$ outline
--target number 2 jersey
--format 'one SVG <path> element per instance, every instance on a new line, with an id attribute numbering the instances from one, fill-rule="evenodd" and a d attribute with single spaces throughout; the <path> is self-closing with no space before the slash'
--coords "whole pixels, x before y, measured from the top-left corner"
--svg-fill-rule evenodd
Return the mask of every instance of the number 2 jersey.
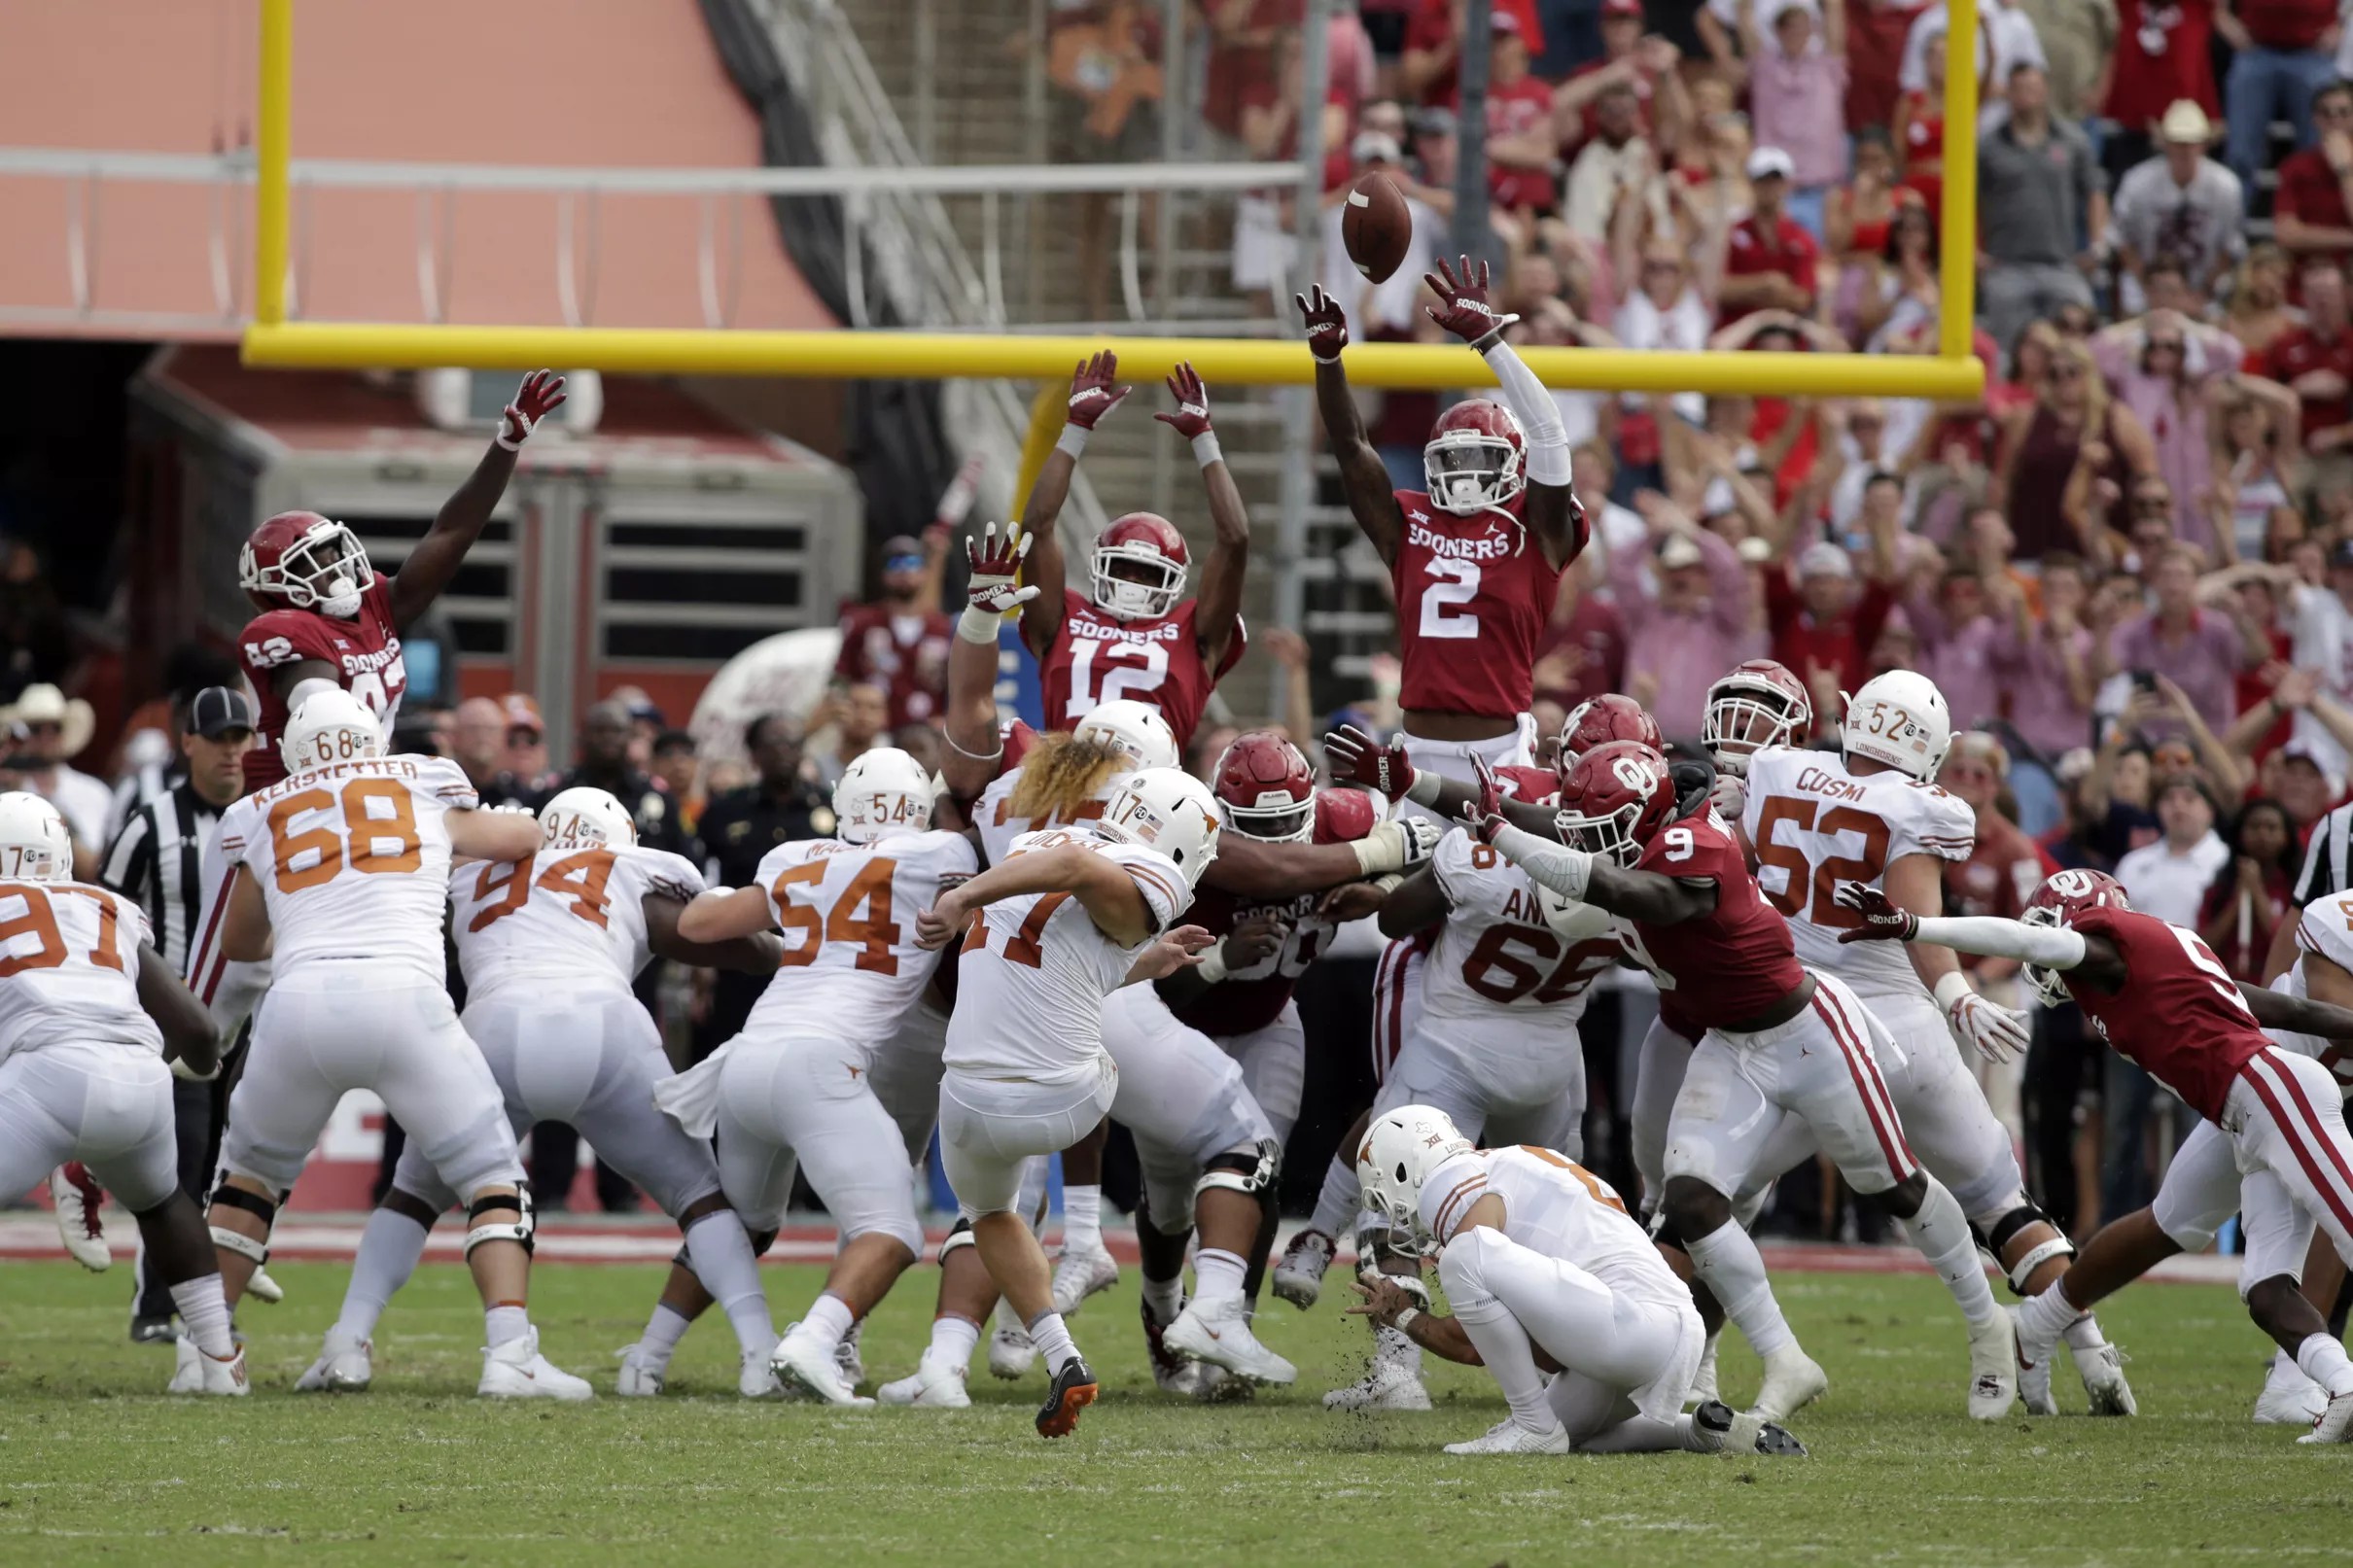
<path id="1" fill-rule="evenodd" d="M 288 716 L 287 704 L 276 688 L 276 673 L 284 666 L 305 660 L 323 661 L 334 669 L 336 681 L 377 715 L 383 739 L 389 745 L 406 680 L 401 641 L 391 613 L 390 575 L 378 574 L 363 595 L 359 612 L 348 621 L 309 610 L 287 608 L 266 611 L 248 623 L 240 639 L 240 653 L 250 681 L 259 698 L 258 745 L 244 756 L 244 783 L 249 791 L 274 784 L 287 777 L 279 747 Z"/>
<path id="2" fill-rule="evenodd" d="M 1337 926 L 1315 912 L 1326 893 L 1319 891 L 1276 899 L 1253 899 L 1206 886 L 1196 889 L 1189 919 L 1222 939 L 1243 923 L 1269 913 L 1289 923 L 1289 935 L 1276 952 L 1247 968 L 1233 970 L 1174 1014 L 1180 1022 L 1213 1038 L 1226 1038 L 1248 1033 L 1273 1024 L 1290 1003 L 1299 979 L 1329 942 Z M 1352 843 L 1370 834 L 1381 820 L 1372 796 L 1358 789 L 1317 790 L 1312 843 L 1318 845 Z"/>
<path id="3" fill-rule="evenodd" d="M 316 961 L 365 959 L 411 970 L 420 984 L 445 984 L 442 925 L 452 855 L 446 814 L 477 807 L 479 797 L 456 762 L 439 757 L 405 755 L 333 764 L 293 776 L 237 801 L 224 813 L 218 829 L 225 871 L 241 866 L 262 888 L 274 936 L 274 975 L 281 981 L 302 965 Z M 217 960 L 217 928 L 227 900 L 216 900 L 200 939 L 196 974 Z"/>
<path id="4" fill-rule="evenodd" d="M 943 889 L 973 875 L 978 863 L 970 841 L 958 832 L 896 832 L 865 845 L 814 839 L 782 844 L 762 858 L 756 876 L 785 947 L 777 970 L 749 1015 L 743 1033 L 769 1039 L 816 1033 L 851 1042 L 871 1054 L 895 1036 L 903 1015 L 922 995 L 940 955 L 917 946 L 915 916 L 936 904 Z"/>
<path id="5" fill-rule="evenodd" d="M 1122 947 L 1098 926 L 1083 904 L 1070 892 L 1051 891 L 1007 897 L 981 910 L 967 931 L 961 953 L 958 998 L 947 1031 L 944 1066 L 971 1077 L 1055 1082 L 1075 1077 L 1102 1057 L 1101 1016 L 1104 999 L 1120 987 L 1144 944 Z M 1072 847 L 1110 859 L 1128 875 L 1145 902 L 1154 937 L 1170 928 L 1192 903 L 1186 877 L 1167 855 L 1143 846 L 1118 843 L 1087 833 L 1053 830 L 1025 835 L 1013 845 L 1008 859 L 1029 852 Z"/>
<path id="6" fill-rule="evenodd" d="M 550 989 L 598 987 L 627 991 L 651 956 L 643 903 L 649 893 L 686 902 L 705 889 L 704 879 L 694 866 L 676 854 L 641 847 L 547 850 L 514 862 L 475 862 L 455 867 L 448 879 L 451 926 L 470 998 L 479 999 L 509 984 L 524 983 Z"/>
<path id="7" fill-rule="evenodd" d="M 1398 621 L 1402 674 L 1399 701 L 1404 710 L 1513 717 L 1532 708 L 1535 650 L 1556 600 L 1560 572 L 1547 562 L 1541 543 L 1524 524 L 1525 491 L 1500 509 L 1462 515 L 1441 510 L 1421 491 L 1393 492 L 1404 524 L 1391 569 Z"/>
<path id="8" fill-rule="evenodd" d="M 1924 854 L 1945 861 L 1965 862 L 1975 851 L 1975 819 L 1970 807 L 1942 788 L 1892 771 L 1855 775 L 1833 753 L 1771 747 L 1750 757 L 1742 826 L 1759 859 L 1756 878 L 1771 904 L 1786 918 L 1799 960 L 1844 979 L 1862 999 L 1927 993 L 1901 943 L 1839 943 L 1839 933 L 1860 926 L 1860 916 L 1835 903 L 1836 887 L 1849 881 L 1881 888 L 1887 865 L 1907 855 Z"/>
<path id="9" fill-rule="evenodd" d="M 1247 633 L 1239 615 L 1216 666 L 1212 670 L 1202 656 L 1197 599 L 1184 599 L 1166 616 L 1120 619 L 1075 589 L 1066 589 L 1064 625 L 1040 660 L 1043 719 L 1049 730 L 1071 730 L 1101 703 L 1124 698 L 1156 707 L 1170 725 L 1180 750 L 1189 745 L 1213 687 L 1246 652 Z"/>
<path id="10" fill-rule="evenodd" d="M 1710 913 L 1679 923 L 1625 923 L 1627 953 L 1653 974 L 1659 984 L 1661 1016 L 1668 1028 L 1695 1041 L 1708 1028 L 1729 1028 L 1751 1022 L 1798 990 L 1806 981 L 1788 923 L 1766 900 L 1736 838 L 1712 807 L 1704 805 L 1653 835 L 1634 867 L 1680 881 L 1708 881 L 1716 888 L 1716 901 Z"/>
<path id="11" fill-rule="evenodd" d="M 2220 1124 L 2229 1091 L 2248 1061 L 2270 1045 L 2227 969 L 2195 934 L 2148 914 L 2098 906 L 2074 915 L 2067 923 L 2076 933 L 2107 939 L 2123 956 L 2127 977 L 2114 995 L 2062 971 L 2061 979 L 2096 1033 L 2114 1050 L 2139 1065 L 2207 1120 Z"/>
<path id="12" fill-rule="evenodd" d="M 159 1058 L 164 1048 L 160 1030 L 140 1006 L 137 991 L 141 945 L 150 939 L 149 919 L 136 903 L 107 889 L 81 884 L 0 882 L 0 1059 L 44 1045 L 108 1043 L 137 1048 Z"/>

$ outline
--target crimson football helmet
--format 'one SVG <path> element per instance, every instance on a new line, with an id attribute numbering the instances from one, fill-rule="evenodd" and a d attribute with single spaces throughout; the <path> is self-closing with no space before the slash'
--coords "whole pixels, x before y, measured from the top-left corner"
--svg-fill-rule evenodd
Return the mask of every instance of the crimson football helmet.
<path id="1" fill-rule="evenodd" d="M 1314 772 L 1298 747 L 1277 732 L 1262 730 L 1240 735 L 1220 756 L 1212 777 L 1213 789 L 1224 823 L 1243 837 L 1276 842 L 1306 843 L 1313 836 L 1315 813 Z"/>
<path id="2" fill-rule="evenodd" d="M 1718 772 L 1744 777 L 1748 756 L 1768 747 L 1798 744 L 1813 728 L 1811 699 L 1804 683 L 1786 667 L 1772 659 L 1752 659 L 1742 663 L 1708 687 L 1701 736 L 1703 746 Z"/>
<path id="3" fill-rule="evenodd" d="M 1151 512 L 1127 513 L 1107 525 L 1095 543 L 1090 568 L 1094 603 L 1106 612 L 1122 620 L 1162 618 L 1171 612 L 1182 595 L 1190 557 L 1181 534 L 1165 518 Z"/>
<path id="4" fill-rule="evenodd" d="M 1526 438 L 1519 421 L 1503 403 L 1488 399 L 1467 399 L 1438 417 L 1424 450 L 1425 480 L 1433 505 L 1451 513 L 1467 515 L 1501 507 L 1523 492 Z"/>
<path id="5" fill-rule="evenodd" d="M 1605 693 L 1583 702 L 1568 714 L 1559 737 L 1557 766 L 1563 776 L 1588 751 L 1614 741 L 1635 741 L 1664 755 L 1666 740 L 1654 716 L 1632 697 L 1617 693 Z"/>
<path id="6" fill-rule="evenodd" d="M 2095 869 L 2078 868 L 2058 871 L 2048 878 L 2029 900 L 2021 916 L 2024 924 L 2050 928 L 2070 926 L 2078 916 L 2094 908 L 2131 909 L 2125 890 L 2114 877 Z M 2063 1005 L 2070 1000 L 2060 972 L 2029 963 L 2022 968 L 2024 977 L 2050 1006 Z"/>
<path id="7" fill-rule="evenodd" d="M 1636 741 L 1612 741 L 1586 752 L 1563 775 L 1556 824 L 1567 844 L 1622 865 L 1632 865 L 1651 839 L 1673 819 L 1678 795 L 1663 754 L 1651 747 Z"/>
<path id="8" fill-rule="evenodd" d="M 263 610 L 285 608 L 311 610 L 338 618 L 349 619 L 357 615 L 365 593 L 375 579 L 365 547 L 347 526 L 312 511 L 289 511 L 270 517 L 253 531 L 242 548 L 239 566 L 240 585 Z"/>

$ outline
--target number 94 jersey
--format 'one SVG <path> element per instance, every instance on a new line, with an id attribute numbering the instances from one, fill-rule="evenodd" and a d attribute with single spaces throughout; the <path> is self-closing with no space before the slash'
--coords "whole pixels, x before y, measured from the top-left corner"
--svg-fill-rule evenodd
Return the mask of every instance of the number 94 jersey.
<path id="1" fill-rule="evenodd" d="M 689 862 L 675 854 L 646 848 L 547 850 L 514 862 L 474 862 L 454 868 L 448 879 L 451 926 L 470 998 L 479 998 L 513 981 L 532 981 L 582 987 L 603 983 L 626 991 L 650 956 L 644 908 L 645 896 L 655 892 L 685 903 L 705 889 L 704 877 Z"/>
<path id="2" fill-rule="evenodd" d="M 159 1058 L 164 1046 L 159 1030 L 140 1006 L 137 991 L 141 944 L 151 939 L 148 919 L 136 903 L 110 890 L 86 885 L 0 882 L 0 1062 L 18 1050 L 52 1044 L 113 1042 L 138 1047 Z"/>
<path id="3" fill-rule="evenodd" d="M 1841 977 L 1863 998 L 1924 994 L 1924 989 L 1901 943 L 1840 944 L 1838 934 L 1860 925 L 1860 916 L 1835 903 L 1836 886 L 1849 881 L 1881 888 L 1887 865 L 1907 855 L 1924 854 L 1945 861 L 1967 861 L 1975 848 L 1974 815 L 1967 805 L 1942 788 L 1892 771 L 1857 775 L 1835 753 L 1773 747 L 1750 758 L 1742 827 L 1758 858 L 1757 881 L 1771 903 L 1788 920 L 1799 960 Z"/>
<path id="4" fill-rule="evenodd" d="M 1547 562 L 1541 545 L 1521 522 L 1525 492 L 1502 508 L 1465 516 L 1440 510 L 1423 492 L 1398 491 L 1393 496 L 1404 525 L 1391 568 L 1402 659 L 1401 705 L 1404 709 L 1512 717 L 1532 707 L 1535 648 L 1556 601 L 1560 573 Z"/>
<path id="5" fill-rule="evenodd" d="M 1186 598 L 1165 617 L 1119 619 L 1074 589 L 1066 589 L 1065 621 L 1040 663 L 1044 725 L 1051 730 L 1071 730 L 1101 703 L 1124 698 L 1156 707 L 1172 728 L 1180 750 L 1189 745 L 1212 689 L 1247 650 L 1247 632 L 1239 616 L 1216 668 L 1211 669 L 1202 656 L 1196 600 Z"/>
<path id="6" fill-rule="evenodd" d="M 761 860 L 756 875 L 785 946 L 778 970 L 750 1013 L 744 1032 L 769 1038 L 817 1033 L 849 1041 L 871 1053 L 896 1035 L 902 1016 L 922 994 L 939 956 L 917 946 L 915 915 L 935 905 L 943 889 L 971 876 L 978 868 L 971 841 L 957 832 L 896 833 L 863 846 L 826 839 L 782 844 Z"/>

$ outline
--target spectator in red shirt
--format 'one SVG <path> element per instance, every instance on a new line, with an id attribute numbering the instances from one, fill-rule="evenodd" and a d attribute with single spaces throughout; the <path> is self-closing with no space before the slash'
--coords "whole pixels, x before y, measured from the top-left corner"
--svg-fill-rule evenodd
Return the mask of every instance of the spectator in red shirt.
<path id="1" fill-rule="evenodd" d="M 2353 478 L 2353 337 L 2348 322 L 2345 275 L 2334 260 L 2318 256 L 2306 259 L 2300 277 L 2307 320 L 2275 339 L 2264 357 L 2265 374 L 2294 391 L 2300 400 L 2304 447 L 2314 464 L 2309 483 L 2316 492 L 2340 488 Z"/>
<path id="2" fill-rule="evenodd" d="M 1691 119 L 1688 99 L 1676 66 L 1681 55 L 1672 44 L 1662 38 L 1645 35 L 1642 0 L 1601 0 L 1599 11 L 1600 57 L 1572 71 L 1555 91 L 1556 127 L 1564 146 L 1600 134 L 1597 103 L 1603 90 L 1623 81 L 1635 95 L 1637 129 L 1647 137 L 1662 127 L 1684 124 Z"/>
<path id="3" fill-rule="evenodd" d="M 1794 173 L 1789 156 L 1777 148 L 1760 147 L 1749 154 L 1744 169 L 1752 189 L 1753 211 L 1732 226 L 1728 239 L 1719 300 L 1719 325 L 1728 325 L 1758 309 L 1777 309 L 1805 315 L 1814 314 L 1820 297 L 1817 275 L 1820 253 L 1816 240 L 1785 211 Z"/>
<path id="4" fill-rule="evenodd" d="M 2278 166 L 2274 207 L 2274 239 L 2292 256 L 2307 256 L 2342 262 L 2353 256 L 2353 218 L 2347 198 L 2348 179 L 2353 177 L 2353 87 L 2338 82 L 2321 89 L 2312 99 L 2311 114 L 2319 132 L 2317 143 L 2289 155 Z"/>
<path id="5" fill-rule="evenodd" d="M 2270 123 L 2282 109 L 2294 126 L 2298 147 L 2313 142 L 2312 99 L 2334 79 L 2333 57 L 2339 36 L 2338 0 L 2238 0 L 2216 14 L 2215 26 L 2235 51 L 2224 87 L 2227 123 L 2226 160 L 2247 188 L 2267 157 Z"/>
<path id="6" fill-rule="evenodd" d="M 1498 7 L 1492 13 L 1491 78 L 1488 88 L 1486 152 L 1492 199 L 1497 207 L 1511 211 L 1550 212 L 1559 205 L 1556 171 L 1559 147 L 1555 132 L 1554 88 L 1530 75 L 1528 47 L 1513 12 Z M 1458 94 L 1449 99 L 1448 106 L 1458 111 Z"/>
<path id="7" fill-rule="evenodd" d="M 1401 72 L 1402 88 L 1406 97 L 1433 106 L 1451 103 L 1457 97 L 1457 70 L 1469 0 L 1422 0 L 1407 27 Z M 1517 21 L 1522 39 L 1531 51 L 1540 52 L 1544 43 L 1534 0 L 1488 0 L 1493 9 L 1511 11 Z"/>
<path id="8" fill-rule="evenodd" d="M 955 627 L 938 607 L 940 575 L 947 531 L 934 529 L 922 540 L 899 535 L 885 541 L 881 601 L 846 608 L 840 623 L 841 643 L 834 679 L 838 691 L 865 683 L 881 688 L 887 696 L 889 727 L 933 721 L 944 697 L 947 657 Z"/>
<path id="9" fill-rule="evenodd" d="M 1868 656 L 1894 606 L 1897 583 L 1892 532 L 1875 528 L 1874 568 L 1869 579 L 1858 581 L 1853 560 L 1843 546 L 1826 541 L 1808 546 L 1791 566 L 1768 567 L 1763 576 L 1772 656 L 1808 682 L 1819 713 L 1839 712 L 1840 692 L 1856 690 L 1868 676 Z M 1865 516 L 1871 519 L 1874 509 L 1867 500 Z"/>
<path id="10" fill-rule="evenodd" d="M 2210 49 L 2216 0 L 2116 0 L 2119 28 L 2102 114 L 2117 125 L 2102 142 L 2102 163 L 2112 182 L 2155 153 L 2153 128 L 2173 102 L 2184 99 L 2195 102 L 2211 119 L 2221 117 L 2221 100 L 2216 91 Z"/>
<path id="11" fill-rule="evenodd" d="M 1849 0 L 1846 27 L 1847 85 L 1844 96 L 1844 120 L 1850 127 L 1890 124 L 1901 92 L 1900 72 L 1905 46 L 1914 24 L 1931 6 L 1923 0 Z"/>

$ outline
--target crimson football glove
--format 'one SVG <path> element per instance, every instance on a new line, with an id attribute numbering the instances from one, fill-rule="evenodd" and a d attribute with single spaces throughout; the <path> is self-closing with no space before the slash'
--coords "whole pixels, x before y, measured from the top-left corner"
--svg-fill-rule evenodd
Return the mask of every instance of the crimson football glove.
<path id="1" fill-rule="evenodd" d="M 1168 389 L 1177 401 L 1176 413 L 1159 412 L 1154 415 L 1155 419 L 1171 426 L 1189 440 L 1211 432 L 1212 424 L 1206 390 L 1200 377 L 1190 363 L 1180 363 L 1167 380 Z"/>
<path id="2" fill-rule="evenodd" d="M 1441 260 L 1436 272 L 1425 274 L 1424 282 L 1442 303 L 1423 307 L 1432 320 L 1452 334 L 1473 346 L 1521 319 L 1516 315 L 1498 311 L 1488 299 L 1492 272 L 1488 262 L 1478 262 L 1475 276 L 1468 256 L 1458 260 L 1460 277 Z"/>
<path id="3" fill-rule="evenodd" d="M 1313 285 L 1306 294 L 1294 295 L 1295 302 L 1302 313 L 1311 353 L 1319 363 L 1336 364 L 1350 340 L 1345 311 L 1319 285 Z"/>
<path id="4" fill-rule="evenodd" d="M 1463 807 L 1457 822 L 1482 844 L 1493 845 L 1499 830 L 1509 824 L 1500 810 L 1505 791 L 1502 783 L 1485 759 L 1474 754 L 1473 759 L 1477 774 L 1477 789 L 1474 799 Z"/>
<path id="5" fill-rule="evenodd" d="M 1106 349 L 1078 365 L 1073 375 L 1068 405 L 1068 423 L 1092 432 L 1102 418 L 1117 406 L 1133 389 L 1128 386 L 1114 386 L 1117 367 L 1116 354 Z"/>
<path id="6" fill-rule="evenodd" d="M 1005 613 L 1036 598 L 1040 590 L 1035 585 L 1016 587 L 1016 581 L 1033 540 L 1021 532 L 1017 524 L 1006 522 L 1001 539 L 994 522 L 987 524 L 981 537 L 967 536 L 966 542 L 968 569 L 967 597 L 971 607 L 994 616 Z"/>
<path id="7" fill-rule="evenodd" d="M 526 377 L 511 401 L 504 409 L 495 444 L 510 452 L 517 451 L 544 418 L 566 401 L 564 377 L 549 370 L 539 370 Z"/>
<path id="8" fill-rule="evenodd" d="M 1335 782 L 1355 784 L 1395 801 L 1404 798 L 1417 777 L 1402 744 L 1384 747 L 1366 732 L 1350 725 L 1325 736 L 1325 753 Z"/>
<path id="9" fill-rule="evenodd" d="M 1869 941 L 1912 941 L 1919 930 L 1919 916 L 1896 906 L 1879 890 L 1859 883 L 1849 882 L 1838 885 L 1835 895 L 1837 905 L 1859 914 L 1862 923 L 1855 928 L 1842 932 L 1838 939 L 1843 944 Z"/>

